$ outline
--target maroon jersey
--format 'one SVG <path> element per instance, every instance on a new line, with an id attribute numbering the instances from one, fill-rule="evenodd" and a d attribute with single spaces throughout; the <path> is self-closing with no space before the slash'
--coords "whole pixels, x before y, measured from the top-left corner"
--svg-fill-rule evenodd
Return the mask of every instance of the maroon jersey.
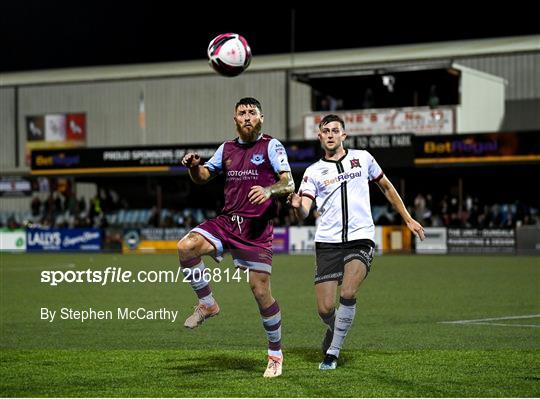
<path id="1" fill-rule="evenodd" d="M 285 150 L 279 141 L 263 133 L 256 142 L 242 143 L 237 139 L 223 143 L 209 161 L 204 165 L 212 171 L 222 171 L 225 176 L 225 184 L 224 195 L 225 201 L 222 213 L 228 215 L 237 215 L 250 218 L 259 218 L 263 217 L 268 220 L 275 216 L 276 208 L 276 201 L 273 197 L 259 205 L 251 204 L 248 198 L 248 194 L 253 186 L 269 187 L 279 180 L 278 173 L 284 171 L 290 171 Z"/>

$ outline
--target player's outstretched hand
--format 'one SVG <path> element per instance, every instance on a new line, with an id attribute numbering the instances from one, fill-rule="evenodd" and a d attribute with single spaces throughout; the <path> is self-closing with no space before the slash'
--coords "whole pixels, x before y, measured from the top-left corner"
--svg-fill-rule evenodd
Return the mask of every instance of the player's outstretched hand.
<path id="1" fill-rule="evenodd" d="M 255 204 L 258 205 L 263 203 L 270 198 L 271 194 L 270 194 L 269 190 L 268 190 L 261 186 L 252 186 L 248 195 L 248 199 L 251 204 Z"/>
<path id="2" fill-rule="evenodd" d="M 413 219 L 411 219 L 411 220 L 407 222 L 407 226 L 413 233 L 416 237 L 420 238 L 421 242 L 422 241 L 426 238 L 425 237 L 424 229 L 420 223 Z"/>
<path id="3" fill-rule="evenodd" d="M 287 199 L 287 203 L 290 204 L 291 207 L 296 208 L 300 208 L 302 200 L 302 190 L 300 190 L 298 194 L 293 192 L 294 193 L 289 194 L 289 195 Z"/>
<path id="4" fill-rule="evenodd" d="M 199 155 L 195 153 L 187 153 L 183 158 L 181 162 L 184 167 L 190 168 L 198 166 L 200 163 L 201 159 Z"/>

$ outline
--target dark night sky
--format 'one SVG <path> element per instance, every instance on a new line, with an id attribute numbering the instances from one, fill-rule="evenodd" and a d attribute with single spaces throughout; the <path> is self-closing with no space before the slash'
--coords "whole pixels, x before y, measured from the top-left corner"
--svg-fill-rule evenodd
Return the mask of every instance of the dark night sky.
<path id="1" fill-rule="evenodd" d="M 290 8 L 276 6 L 256 7 L 257 3 L 235 2 L 227 3 L 231 7 L 217 9 L 210 3 L 202 3 L 198 10 L 188 9 L 185 2 L 176 1 L 161 4 L 157 1 L 121 3 L 115 2 L 83 1 L 62 2 L 51 0 L 7 0 L 0 7 L 0 72 L 83 66 L 176 61 L 205 58 L 207 43 L 219 33 L 234 32 L 242 34 L 249 42 L 255 57 L 259 54 L 286 53 L 291 51 L 292 13 Z M 540 33 L 539 23 L 533 21 L 527 22 L 526 11 L 516 17 L 506 9 L 495 23 L 494 18 L 462 11 L 446 3 L 439 3 L 439 9 L 422 6 L 417 10 L 403 10 L 388 6 L 379 9 L 375 7 L 352 9 L 350 2 L 348 7 L 318 8 L 297 7 L 294 12 L 295 29 L 294 48 L 296 52 L 479 38 L 535 34 Z"/>

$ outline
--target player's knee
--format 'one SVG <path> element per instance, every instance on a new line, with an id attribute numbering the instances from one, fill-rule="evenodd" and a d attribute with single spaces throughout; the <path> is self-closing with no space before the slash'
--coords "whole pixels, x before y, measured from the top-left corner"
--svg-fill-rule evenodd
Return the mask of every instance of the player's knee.
<path id="1" fill-rule="evenodd" d="M 340 296 L 345 299 L 352 299 L 356 298 L 356 290 L 350 289 L 342 288 Z"/>
<path id="2" fill-rule="evenodd" d="M 252 285 L 251 288 L 254 296 L 258 303 L 265 303 L 270 296 L 270 292 L 266 286 L 262 285 Z"/>
<path id="3" fill-rule="evenodd" d="M 177 249 L 179 253 L 182 253 L 187 251 L 187 246 L 183 238 L 177 242 Z"/>
<path id="4" fill-rule="evenodd" d="M 260 287 L 256 286 L 258 287 L 252 287 L 252 290 L 253 294 L 257 300 L 261 300 L 265 298 L 268 295 L 267 290 L 263 289 L 265 288 Z"/>
<path id="5" fill-rule="evenodd" d="M 179 242 L 178 240 L 177 247 L 178 253 L 181 259 L 188 259 L 194 256 L 195 250 L 196 249 L 194 243 L 184 237 Z"/>

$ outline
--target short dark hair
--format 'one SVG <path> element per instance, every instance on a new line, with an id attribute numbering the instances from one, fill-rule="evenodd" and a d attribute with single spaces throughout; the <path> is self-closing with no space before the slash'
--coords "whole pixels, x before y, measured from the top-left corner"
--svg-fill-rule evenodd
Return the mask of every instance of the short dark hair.
<path id="1" fill-rule="evenodd" d="M 338 121 L 342 125 L 343 131 L 345 128 L 345 124 L 343 119 L 337 115 L 333 114 L 329 114 L 324 117 L 319 124 L 319 129 L 323 129 L 321 128 L 329 123 Z"/>
<path id="2" fill-rule="evenodd" d="M 261 113 L 262 115 L 262 107 L 260 103 L 257 99 L 250 97 L 246 97 L 241 99 L 236 103 L 235 107 L 235 111 L 237 110 L 239 106 L 244 105 L 246 106 L 249 105 L 257 107 Z"/>

